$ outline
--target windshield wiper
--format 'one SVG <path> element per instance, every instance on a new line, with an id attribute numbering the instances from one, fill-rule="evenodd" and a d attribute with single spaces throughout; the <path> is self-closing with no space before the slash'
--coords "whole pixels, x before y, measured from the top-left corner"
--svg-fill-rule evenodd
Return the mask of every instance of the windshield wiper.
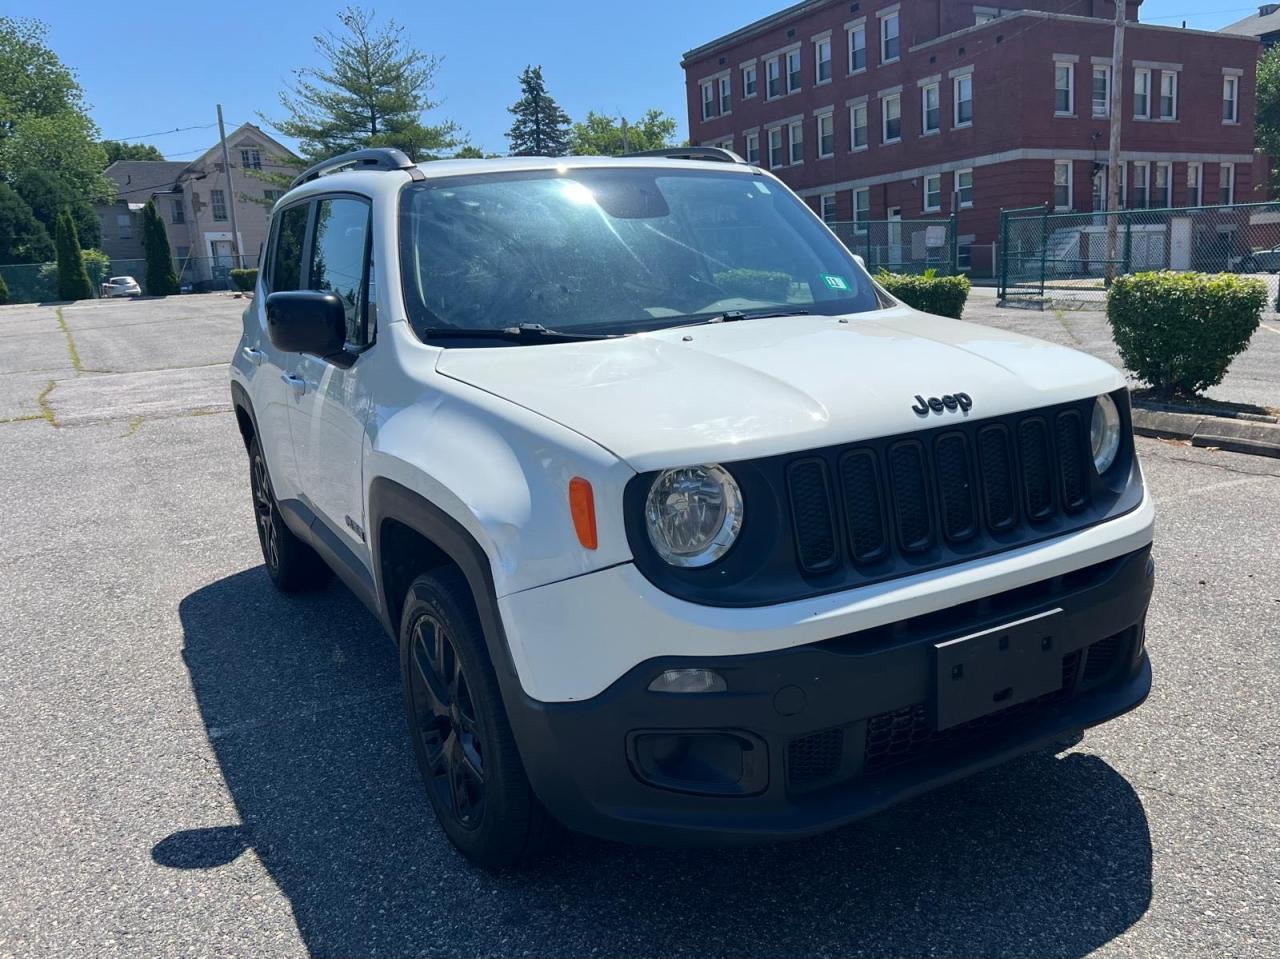
<path id="1" fill-rule="evenodd" d="M 551 329 L 536 323 L 522 323 L 515 326 L 503 328 L 468 328 L 450 327 L 428 328 L 423 338 L 427 340 L 447 338 L 460 339 L 496 339 L 514 342 L 556 342 L 589 341 L 615 337 L 621 334 L 602 334 L 565 332 Z"/>
<path id="2" fill-rule="evenodd" d="M 809 311 L 804 309 L 796 309 L 778 310 L 762 309 L 748 311 L 730 310 L 704 320 L 696 321 L 692 325 L 712 324 L 745 320 L 798 315 L 809 315 Z"/>

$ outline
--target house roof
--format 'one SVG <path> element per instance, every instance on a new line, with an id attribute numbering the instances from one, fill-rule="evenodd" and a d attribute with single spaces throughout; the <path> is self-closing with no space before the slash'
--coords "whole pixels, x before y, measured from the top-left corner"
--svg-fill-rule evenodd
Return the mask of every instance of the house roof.
<path id="1" fill-rule="evenodd" d="M 1257 13 L 1222 28 L 1219 32 L 1248 36 L 1259 37 L 1280 31 L 1280 4 L 1261 4 Z"/>
<path id="2" fill-rule="evenodd" d="M 104 172 L 116 185 L 119 198 L 144 202 L 153 193 L 171 191 L 180 173 L 187 168 L 188 163 L 176 161 L 132 160 L 120 160 L 111 164 Z"/>

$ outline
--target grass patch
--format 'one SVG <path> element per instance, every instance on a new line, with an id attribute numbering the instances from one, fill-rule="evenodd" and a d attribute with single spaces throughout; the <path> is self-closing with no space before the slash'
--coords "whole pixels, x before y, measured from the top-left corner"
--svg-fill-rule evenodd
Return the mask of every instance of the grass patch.
<path id="1" fill-rule="evenodd" d="M 56 382 L 52 379 L 47 382 L 45 388 L 37 395 L 37 404 L 40 410 L 38 417 L 44 419 L 53 427 L 57 428 L 62 425 L 57 421 L 56 416 L 51 406 L 48 401 L 48 396 L 56 386 Z"/>

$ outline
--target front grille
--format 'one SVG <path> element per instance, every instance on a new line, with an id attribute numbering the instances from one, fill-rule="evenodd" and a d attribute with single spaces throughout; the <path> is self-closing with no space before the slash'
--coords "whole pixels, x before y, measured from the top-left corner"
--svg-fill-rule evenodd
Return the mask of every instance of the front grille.
<path id="1" fill-rule="evenodd" d="M 802 568 L 810 572 L 817 572 L 832 567 L 838 557 L 831 496 L 825 461 L 815 458 L 808 458 L 791 463 L 787 471 L 787 477 L 799 559 Z"/>
<path id="2" fill-rule="evenodd" d="M 788 744 L 787 757 L 787 776 L 790 784 L 799 786 L 830 779 L 840 768 L 843 750 L 844 731 L 840 728 L 831 728 L 794 739 Z"/>

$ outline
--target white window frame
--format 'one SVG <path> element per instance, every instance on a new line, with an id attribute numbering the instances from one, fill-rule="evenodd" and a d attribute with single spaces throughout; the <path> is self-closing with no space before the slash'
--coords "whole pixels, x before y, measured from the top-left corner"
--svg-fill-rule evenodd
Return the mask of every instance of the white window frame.
<path id="1" fill-rule="evenodd" d="M 870 188 L 865 187 L 852 190 L 852 214 L 855 232 L 862 233 L 867 232 L 867 224 L 870 219 Z M 859 205 L 859 196 L 865 198 L 865 205 Z M 860 209 L 864 212 L 865 216 L 859 216 Z"/>
<path id="2" fill-rule="evenodd" d="M 1235 163 L 1219 163 L 1219 201 L 1230 205 L 1236 202 Z M 1226 200 L 1222 200 L 1225 184 Z M 1223 173 L 1226 173 L 1225 179 Z"/>
<path id="3" fill-rule="evenodd" d="M 1133 175 L 1134 209 L 1145 209 L 1150 208 L 1151 194 L 1151 185 L 1150 164 L 1146 161 L 1133 161 Z M 1142 197 L 1141 205 L 1136 204 L 1140 189 Z"/>
<path id="4" fill-rule="evenodd" d="M 831 34 L 820 37 L 813 41 L 814 55 L 815 86 L 831 83 L 834 77 L 833 60 L 833 48 Z M 827 77 L 822 77 L 822 69 L 825 62 Z M 825 60 L 822 56 L 825 48 Z"/>
<path id="5" fill-rule="evenodd" d="M 1165 209 L 1173 206 L 1173 170 L 1172 163 L 1168 161 L 1159 161 L 1154 164 L 1154 174 L 1151 187 L 1152 201 L 1155 199 L 1154 194 L 1156 190 L 1161 190 L 1160 205 L 1156 208 Z M 1159 184 L 1163 174 L 1164 183 L 1163 187 Z"/>
<path id="6" fill-rule="evenodd" d="M 1134 69 L 1133 112 L 1134 119 L 1151 119 L 1152 113 L 1151 109 L 1152 103 L 1152 71 L 1147 68 L 1138 67 Z M 1142 94 L 1145 98 L 1144 105 L 1144 112 L 1138 112 L 1137 98 L 1139 94 L 1139 78 L 1143 78 L 1145 89 Z"/>
<path id="7" fill-rule="evenodd" d="M 960 209 L 968 209 L 973 207 L 973 168 L 963 168 L 955 171 L 953 184 L 953 188 L 958 198 L 958 205 Z M 968 190 L 969 196 L 968 200 L 964 199 L 964 188 L 961 187 L 960 182 L 962 175 L 967 175 L 969 182 Z"/>
<path id="8" fill-rule="evenodd" d="M 121 239 L 132 239 L 133 230 L 132 228 L 133 224 L 131 215 L 128 213 L 117 213 L 116 216 L 117 238 Z"/>
<path id="9" fill-rule="evenodd" d="M 1052 198 L 1055 211 L 1072 211 L 1074 202 L 1073 191 L 1073 162 L 1068 160 L 1055 160 L 1053 170 L 1053 194 Z M 1057 191 L 1060 185 L 1066 185 L 1066 205 L 1058 204 Z M 1065 169 L 1066 173 L 1066 184 L 1058 184 L 1058 172 Z"/>
<path id="10" fill-rule="evenodd" d="M 731 73 L 726 73 L 716 79 L 718 98 L 717 102 L 720 116 L 730 115 L 732 112 L 732 94 Z"/>
<path id="11" fill-rule="evenodd" d="M 1166 122 L 1177 121 L 1179 113 L 1179 80 L 1178 71 L 1172 70 L 1160 70 L 1160 84 L 1158 97 L 1159 119 Z M 1164 111 L 1165 94 L 1164 92 L 1166 80 L 1171 80 L 1171 113 L 1166 115 Z"/>
<path id="12" fill-rule="evenodd" d="M 240 147 L 241 165 L 243 169 L 262 169 L 261 149 L 258 147 Z"/>
<path id="13" fill-rule="evenodd" d="M 1196 161 L 1188 161 L 1187 166 L 1186 186 L 1188 191 L 1188 201 L 1191 199 L 1190 194 L 1194 190 L 1195 202 L 1187 202 L 1187 206 L 1193 207 L 1204 206 L 1203 185 L 1203 163 Z"/>
<path id="14" fill-rule="evenodd" d="M 185 210 L 182 199 L 178 198 L 170 198 L 170 222 L 175 225 L 185 224 Z"/>
<path id="15" fill-rule="evenodd" d="M 767 58 L 765 62 L 765 78 L 766 90 L 765 97 L 767 101 L 777 99 L 785 95 L 782 68 L 782 59 L 780 55 Z"/>
<path id="16" fill-rule="evenodd" d="M 788 124 L 788 136 L 787 140 L 789 165 L 802 165 L 804 161 L 804 135 L 803 130 L 804 124 L 801 119 Z M 796 158 L 798 147 L 799 159 Z"/>
<path id="17" fill-rule="evenodd" d="M 210 207 L 212 219 L 218 222 L 225 222 L 228 218 L 227 200 L 225 191 L 221 189 L 210 189 Z M 218 215 L 219 206 L 223 215 Z"/>
<path id="18" fill-rule="evenodd" d="M 902 125 L 901 92 L 880 96 L 882 123 L 882 144 L 889 144 L 901 142 L 902 136 Z M 897 109 L 898 135 L 892 138 L 889 137 L 889 106 L 891 102 L 896 104 Z"/>
<path id="19" fill-rule="evenodd" d="M 744 136 L 744 141 L 745 159 L 750 163 L 754 165 L 760 165 L 760 136 L 758 131 L 749 131 Z"/>
<path id="20" fill-rule="evenodd" d="M 742 99 L 746 100 L 756 97 L 758 92 L 758 71 L 756 63 L 751 63 L 741 67 L 740 74 L 743 91 Z"/>
<path id="21" fill-rule="evenodd" d="M 824 223 L 830 224 L 838 221 L 837 206 L 837 199 L 835 193 L 826 193 L 819 196 L 819 214 Z M 830 205 L 830 214 L 828 217 L 828 202 Z"/>
<path id="22" fill-rule="evenodd" d="M 702 116 L 703 122 L 712 119 L 717 115 L 713 112 L 717 102 L 716 98 L 715 83 L 713 80 L 706 80 L 701 82 L 702 110 Z"/>
<path id="23" fill-rule="evenodd" d="M 941 113 L 940 84 L 937 80 L 921 85 L 921 127 L 922 135 L 931 135 L 941 132 Z M 930 110 L 929 101 L 929 95 L 932 91 L 935 102 L 932 108 L 935 115 L 933 127 L 929 125 L 928 118 Z"/>
<path id="24" fill-rule="evenodd" d="M 816 143 L 817 155 L 819 159 L 828 159 L 835 156 L 834 108 L 827 108 L 815 115 Z M 823 147 L 824 136 L 829 142 L 829 149 L 824 152 Z M 824 120 L 829 129 L 825 135 L 823 130 Z"/>
<path id="25" fill-rule="evenodd" d="M 940 212 L 942 207 L 942 175 L 939 173 L 922 176 L 922 208 L 925 213 Z M 929 189 L 931 182 L 936 183 L 936 190 Z M 930 202 L 931 193 L 936 196 L 936 202 Z"/>
<path id="26" fill-rule="evenodd" d="M 1091 116 L 1096 119 L 1110 118 L 1110 105 L 1112 89 L 1111 82 L 1111 66 L 1107 64 L 1093 64 L 1091 74 L 1090 98 L 1091 102 Z M 1096 83 L 1100 73 L 1103 78 L 1104 96 L 1100 107 L 1096 91 Z"/>
<path id="27" fill-rule="evenodd" d="M 1075 63 L 1070 61 L 1054 59 L 1054 116 L 1059 117 L 1075 117 Z M 1060 109 L 1058 101 L 1059 95 L 1064 89 L 1058 84 L 1062 71 L 1065 71 L 1067 84 L 1065 89 L 1066 95 L 1066 109 Z"/>
<path id="28" fill-rule="evenodd" d="M 867 68 L 866 23 L 864 18 L 847 26 L 846 32 L 848 47 L 848 74 L 852 75 L 864 72 Z M 855 53 L 861 52 L 862 66 L 855 66 Z"/>
<path id="29" fill-rule="evenodd" d="M 850 124 L 850 152 L 859 152 L 869 149 L 869 106 L 868 101 L 864 100 L 858 103 L 851 104 L 849 108 Z M 857 143 L 857 131 L 862 130 L 862 144 Z M 857 123 L 860 116 L 861 124 Z"/>
<path id="30" fill-rule="evenodd" d="M 787 94 L 796 93 L 803 88 L 802 80 L 803 70 L 801 52 L 799 48 L 788 51 L 785 55 L 786 66 Z M 793 56 L 795 60 L 795 69 L 791 70 Z"/>
<path id="31" fill-rule="evenodd" d="M 881 65 L 897 62 L 901 57 L 900 9 L 896 6 L 888 10 L 877 14 L 880 20 L 880 61 Z M 897 53 L 893 56 L 888 56 L 888 48 L 890 40 L 895 40 L 897 44 Z M 891 22 L 893 26 L 893 33 L 890 37 L 889 28 Z"/>
<path id="32" fill-rule="evenodd" d="M 1239 123 L 1239 96 L 1240 76 L 1233 74 L 1223 74 L 1223 114 L 1222 123 L 1228 125 L 1235 125 Z M 1230 108 L 1230 116 L 1227 115 L 1228 104 Z"/>
<path id="33" fill-rule="evenodd" d="M 953 77 L 953 129 L 962 129 L 972 126 L 972 118 L 974 98 L 973 73 L 969 72 Z M 963 84 L 968 84 L 969 95 L 968 99 L 970 119 L 961 121 L 960 114 L 961 97 L 960 92 Z"/>
<path id="34" fill-rule="evenodd" d="M 786 166 L 787 150 L 786 138 L 783 133 L 783 125 L 771 127 L 767 130 L 768 160 L 770 169 L 776 169 Z M 775 159 L 775 149 L 778 153 Z"/>

